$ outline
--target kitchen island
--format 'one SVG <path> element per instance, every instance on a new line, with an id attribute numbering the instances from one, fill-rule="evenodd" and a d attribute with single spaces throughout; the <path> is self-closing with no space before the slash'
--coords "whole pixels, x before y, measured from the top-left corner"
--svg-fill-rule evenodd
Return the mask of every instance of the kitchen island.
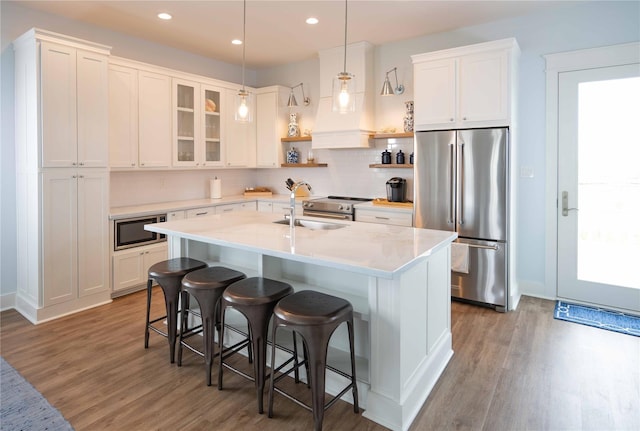
<path id="1" fill-rule="evenodd" d="M 144 229 L 168 235 L 170 257 L 188 256 L 240 270 L 249 276 L 262 276 L 288 282 L 297 290 L 313 289 L 345 298 L 351 302 L 354 308 L 357 369 L 360 404 L 364 409 L 364 416 L 389 428 L 397 430 L 407 430 L 452 356 L 450 312 L 450 244 L 456 237 L 455 233 L 395 226 L 343 221 L 329 222 L 325 219 L 299 218 L 332 224 L 291 227 L 275 222 L 282 221 L 282 215 L 248 212 L 243 212 L 147 225 Z M 337 368 L 349 369 L 346 329 L 340 327 L 332 339 L 328 361 Z M 337 374 L 327 372 L 327 392 L 336 394 L 343 385 Z"/>

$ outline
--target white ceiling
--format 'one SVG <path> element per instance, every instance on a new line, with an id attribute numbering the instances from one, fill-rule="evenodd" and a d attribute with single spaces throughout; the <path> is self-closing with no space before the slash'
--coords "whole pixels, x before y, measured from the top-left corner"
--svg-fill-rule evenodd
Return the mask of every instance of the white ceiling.
<path id="1" fill-rule="evenodd" d="M 243 0 L 221 1 L 112 1 L 18 1 L 22 6 L 47 12 L 233 64 L 240 64 L 242 60 L 242 47 L 230 44 L 233 38 L 242 39 Z M 388 1 L 351 0 L 348 4 L 348 43 L 366 40 L 377 45 L 391 42 L 560 7 L 581 1 L 408 1 L 404 0 Z M 315 57 L 319 50 L 344 45 L 345 3 L 341 0 L 314 1 L 310 0 L 289 1 L 248 0 L 246 15 L 246 66 L 254 69 L 307 60 Z M 174 18 L 169 21 L 159 20 L 156 16 L 158 12 L 170 12 Z M 320 22 L 313 27 L 304 22 L 310 16 L 316 16 Z"/>

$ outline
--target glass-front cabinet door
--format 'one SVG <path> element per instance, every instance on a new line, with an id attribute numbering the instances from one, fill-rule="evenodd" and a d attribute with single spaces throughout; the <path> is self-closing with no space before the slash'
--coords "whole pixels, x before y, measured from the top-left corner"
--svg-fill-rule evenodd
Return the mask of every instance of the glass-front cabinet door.
<path id="1" fill-rule="evenodd" d="M 201 103 L 203 107 L 202 135 L 204 136 L 203 145 L 203 156 L 202 160 L 203 166 L 210 166 L 221 165 L 223 159 L 222 148 L 222 126 L 220 109 L 223 102 L 223 94 L 220 89 L 202 85 L 201 88 Z"/>
<path id="2" fill-rule="evenodd" d="M 173 97 L 174 115 L 173 166 L 186 167 L 200 167 L 221 166 L 223 162 L 222 132 L 221 107 L 224 103 L 221 89 L 209 86 L 205 84 L 177 79 L 173 79 Z"/>
<path id="3" fill-rule="evenodd" d="M 197 124 L 198 119 L 197 108 L 200 104 L 198 99 L 200 95 L 198 90 L 199 84 L 173 79 L 173 95 L 174 117 L 173 132 L 174 136 L 173 151 L 173 166 L 196 166 L 197 154 L 198 129 Z"/>

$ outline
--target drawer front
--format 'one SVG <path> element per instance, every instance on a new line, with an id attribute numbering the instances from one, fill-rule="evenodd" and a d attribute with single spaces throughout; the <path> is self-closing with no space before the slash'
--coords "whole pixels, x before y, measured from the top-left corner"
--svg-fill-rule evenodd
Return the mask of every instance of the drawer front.
<path id="1" fill-rule="evenodd" d="M 215 214 L 215 206 L 211 206 L 213 207 L 196 208 L 188 210 L 186 210 L 186 218 L 201 217 L 213 215 Z"/>
<path id="2" fill-rule="evenodd" d="M 378 211 L 362 210 L 356 209 L 355 218 L 356 222 L 363 222 L 393 225 L 412 227 L 412 213 L 393 213 L 382 211 Z"/>

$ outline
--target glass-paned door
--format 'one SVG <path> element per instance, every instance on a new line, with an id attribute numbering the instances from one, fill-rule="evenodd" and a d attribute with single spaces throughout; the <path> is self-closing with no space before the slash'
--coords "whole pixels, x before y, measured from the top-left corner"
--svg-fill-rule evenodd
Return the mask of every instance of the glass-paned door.
<path id="1" fill-rule="evenodd" d="M 204 97 L 202 98 L 204 105 L 204 160 L 205 164 L 221 164 L 222 160 L 221 141 L 222 132 L 221 134 L 220 108 L 222 103 L 220 90 L 208 88 L 203 88 Z"/>
<path id="2" fill-rule="evenodd" d="M 196 138 L 195 133 L 196 121 L 195 104 L 196 90 L 195 86 L 187 85 L 178 83 L 174 88 L 175 93 L 176 137 L 176 153 L 174 159 L 179 164 L 181 162 L 194 163 L 196 159 Z"/>
<path id="3" fill-rule="evenodd" d="M 559 78 L 558 159 L 558 297 L 627 310 L 640 313 L 640 273 L 638 269 L 640 254 L 640 130 L 640 64 L 606 67 L 560 73 Z"/>

